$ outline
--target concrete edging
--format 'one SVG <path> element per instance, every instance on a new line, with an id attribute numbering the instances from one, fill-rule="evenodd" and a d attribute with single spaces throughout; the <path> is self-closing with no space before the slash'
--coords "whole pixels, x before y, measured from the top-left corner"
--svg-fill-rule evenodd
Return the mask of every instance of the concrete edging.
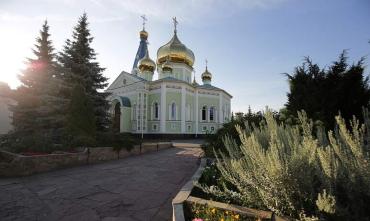
<path id="1" fill-rule="evenodd" d="M 193 188 L 194 188 L 194 182 L 198 181 L 200 178 L 205 168 L 208 159 L 202 158 L 199 166 L 197 170 L 192 177 L 181 189 L 172 201 L 173 211 L 173 221 L 185 221 L 183 205 L 184 203 L 189 197 Z"/>

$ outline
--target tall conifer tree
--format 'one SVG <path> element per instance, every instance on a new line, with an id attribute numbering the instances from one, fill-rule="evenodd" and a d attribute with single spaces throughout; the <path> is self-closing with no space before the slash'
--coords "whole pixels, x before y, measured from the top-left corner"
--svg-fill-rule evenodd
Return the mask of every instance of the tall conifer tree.
<path id="1" fill-rule="evenodd" d="M 65 85 L 60 77 L 60 70 L 55 60 L 54 48 L 50 39 L 49 28 L 47 21 L 45 21 L 40 32 L 40 36 L 36 38 L 35 48 L 33 51 L 35 58 L 29 58 L 26 69 L 18 76 L 22 84 L 14 93 L 13 97 L 16 101 L 16 105 L 12 106 L 13 116 L 14 135 L 19 139 L 30 137 L 34 137 L 38 135 L 46 140 L 58 142 L 56 139 L 63 130 L 65 118 L 63 112 L 67 103 L 66 99 L 62 98 L 60 93 Z"/>
<path id="2" fill-rule="evenodd" d="M 77 24 L 74 28 L 73 32 L 72 39 L 67 39 L 62 53 L 60 53 L 59 60 L 66 72 L 65 79 L 72 84 L 78 84 L 82 86 L 89 99 L 91 100 L 96 123 L 96 127 L 97 131 L 103 131 L 108 128 L 110 122 L 108 112 L 109 105 L 106 99 L 108 93 L 98 91 L 103 89 L 108 85 L 107 80 L 102 74 L 105 69 L 100 67 L 99 63 L 96 60 L 96 54 L 94 50 L 91 46 L 93 39 L 91 36 L 88 26 L 87 16 L 85 12 L 79 19 Z"/>
<path id="3" fill-rule="evenodd" d="M 307 58 L 301 66 L 296 67 L 292 75 L 287 75 L 290 86 L 290 91 L 288 94 L 288 101 L 286 104 L 287 111 L 292 115 L 296 117 L 297 111 L 305 110 L 307 114 L 315 120 L 321 121 L 326 128 L 333 129 L 335 125 L 335 116 L 339 113 L 346 119 L 351 119 L 353 115 L 362 120 L 362 108 L 368 108 L 370 99 L 369 79 L 365 74 L 364 58 L 361 58 L 358 62 L 351 65 L 348 64 L 348 58 L 344 50 L 340 55 L 337 61 L 333 62 L 327 69 L 321 69 L 318 65 L 313 63 L 311 59 Z"/>

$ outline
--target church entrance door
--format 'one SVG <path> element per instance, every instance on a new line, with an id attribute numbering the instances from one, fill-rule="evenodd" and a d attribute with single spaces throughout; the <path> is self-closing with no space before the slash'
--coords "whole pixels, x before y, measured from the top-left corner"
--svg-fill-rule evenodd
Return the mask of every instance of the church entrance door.
<path id="1" fill-rule="evenodd" d="M 114 110 L 113 127 L 114 132 L 115 132 L 119 133 L 120 131 L 120 127 L 121 111 L 121 107 L 119 102 L 118 101 L 115 105 Z"/>

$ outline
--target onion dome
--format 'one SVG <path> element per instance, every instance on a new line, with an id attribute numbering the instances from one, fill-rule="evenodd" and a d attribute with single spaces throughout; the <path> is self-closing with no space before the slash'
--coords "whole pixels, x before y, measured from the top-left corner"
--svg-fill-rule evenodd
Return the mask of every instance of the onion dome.
<path id="1" fill-rule="evenodd" d="M 147 40 L 148 36 L 148 32 L 147 32 L 143 29 L 144 30 L 140 31 L 140 38 L 146 40 Z"/>
<path id="2" fill-rule="evenodd" d="M 183 44 L 182 44 L 180 40 L 178 39 L 176 30 L 175 29 L 174 35 L 170 41 L 166 44 L 160 47 L 157 52 L 157 65 L 165 63 L 167 58 L 172 62 L 177 63 L 184 63 L 192 67 L 194 63 L 195 58 L 194 53 Z"/>
<path id="3" fill-rule="evenodd" d="M 207 66 L 206 65 L 206 70 L 203 72 L 201 76 L 202 80 L 205 84 L 208 83 L 208 84 L 210 83 L 212 79 L 212 75 L 208 70 Z"/>
<path id="4" fill-rule="evenodd" d="M 147 49 L 145 54 L 143 58 L 140 60 L 139 61 L 139 66 L 138 64 L 139 69 L 141 72 L 146 71 L 154 72 L 154 71 L 156 67 L 156 66 L 155 62 L 151 59 L 150 60 L 148 49 Z"/>
<path id="5" fill-rule="evenodd" d="M 166 59 L 164 63 L 163 63 L 161 67 L 162 67 L 162 71 L 165 72 L 172 72 L 172 66 L 170 62 L 169 61 L 169 57 L 166 57 Z"/>

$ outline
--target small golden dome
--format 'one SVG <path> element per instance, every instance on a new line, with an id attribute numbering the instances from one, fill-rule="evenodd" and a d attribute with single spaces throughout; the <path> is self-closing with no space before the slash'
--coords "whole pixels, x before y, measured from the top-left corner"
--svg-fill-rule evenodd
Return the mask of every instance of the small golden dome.
<path id="1" fill-rule="evenodd" d="M 203 82 L 204 81 L 206 80 L 207 81 L 211 81 L 212 79 L 212 74 L 209 72 L 207 66 L 206 69 L 202 74 L 201 77 Z"/>
<path id="2" fill-rule="evenodd" d="M 176 30 L 174 34 L 174 35 L 170 41 L 166 44 L 160 47 L 157 52 L 157 65 L 162 64 L 166 61 L 167 57 L 171 62 L 178 63 L 184 63 L 192 67 L 194 63 L 195 58 L 194 53 L 183 44 L 180 41 L 177 36 Z"/>
<path id="3" fill-rule="evenodd" d="M 150 59 L 148 50 L 146 50 L 145 56 L 140 60 L 139 60 L 138 64 L 139 64 L 138 66 L 140 71 L 147 71 L 154 72 L 154 71 L 156 67 L 156 66 L 155 62 L 151 59 Z"/>
<path id="4" fill-rule="evenodd" d="M 146 40 L 148 37 L 148 32 L 144 31 L 146 30 L 141 30 L 143 31 L 140 31 L 140 38 L 141 38 Z"/>

